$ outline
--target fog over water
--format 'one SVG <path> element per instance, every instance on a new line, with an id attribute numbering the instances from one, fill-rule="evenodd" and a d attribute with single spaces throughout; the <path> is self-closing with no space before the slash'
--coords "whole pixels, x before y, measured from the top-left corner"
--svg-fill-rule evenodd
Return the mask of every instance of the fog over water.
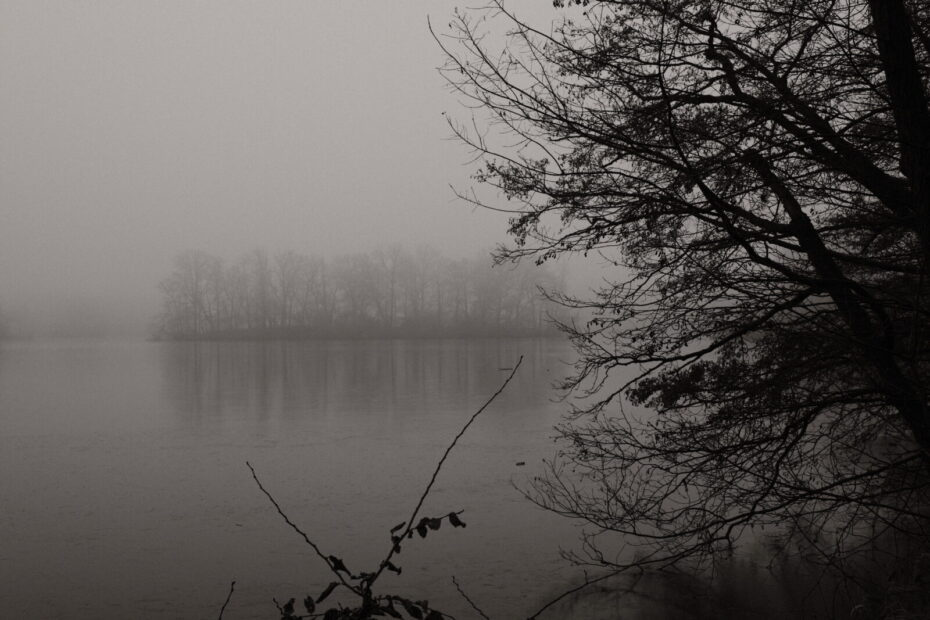
<path id="1" fill-rule="evenodd" d="M 388 545 L 391 525 L 405 516 L 453 436 L 525 355 L 515 380 L 453 452 L 424 508 L 441 515 L 462 505 L 470 526 L 453 539 L 449 525 L 416 548 L 412 539 L 403 576 L 412 597 L 429 597 L 462 619 L 472 612 L 449 578 L 455 573 L 496 618 L 521 617 L 583 579 L 558 556 L 579 541 L 579 524 L 534 507 L 517 489 L 525 489 L 563 444 L 554 444 L 553 429 L 574 401 L 559 401 L 550 386 L 568 375 L 576 353 L 564 339 L 515 338 L 543 334 L 543 308 L 532 297 L 540 280 L 482 278 L 464 267 L 507 239 L 506 200 L 486 188 L 481 200 L 502 210 L 471 208 L 452 188 L 468 192 L 479 163 L 452 135 L 447 118 L 495 136 L 483 110 L 470 108 L 449 90 L 438 70 L 445 59 L 427 24 L 444 34 L 459 0 L 404 0 L 403 2 L 281 0 L 0 0 L 0 617 L 215 617 L 230 579 L 240 579 L 228 618 L 273 617 L 271 598 L 319 592 L 330 578 L 255 487 L 243 463 L 250 458 L 294 517 L 355 567 L 380 560 L 363 534 L 374 532 Z M 795 609 L 811 617 L 840 597 L 790 563 L 762 562 L 767 538 L 723 567 L 711 595 L 702 574 L 626 576 L 564 599 L 550 617 L 786 617 Z M 551 266 L 551 280 L 575 294 L 620 276 L 617 267 L 594 254 Z M 297 274 L 315 274 L 298 296 L 272 306 L 270 277 L 275 255 L 293 250 Z M 546 30 L 559 13 L 549 0 L 506 1 L 517 16 Z M 220 266 L 212 270 L 210 294 L 189 295 L 186 265 Z M 353 253 L 378 256 L 384 271 L 375 271 L 345 259 L 342 272 L 319 269 Z M 144 342 L 166 298 L 160 342 Z M 39 337 L 5 339 L 10 324 L 15 335 Z M 348 282 L 337 296 L 331 283 Z"/>
<path id="2" fill-rule="evenodd" d="M 441 31 L 454 9 L 455 2 L 352 3 L 328 2 L 158 1 L 41 2 L 2 0 L 0 10 L 0 309 L 30 326 L 141 331 L 158 306 L 157 282 L 168 273 L 174 255 L 191 247 L 227 257 L 258 247 L 330 254 L 370 250 L 390 243 L 431 244 L 454 256 L 472 256 L 504 239 L 506 215 L 474 210 L 455 198 L 449 186 L 468 187 L 474 167 L 464 146 L 451 139 L 443 112 L 467 120 L 469 112 L 447 91 L 437 69 L 444 59 L 427 26 L 427 15 Z M 552 19 L 551 3 L 512 3 L 516 9 Z"/>

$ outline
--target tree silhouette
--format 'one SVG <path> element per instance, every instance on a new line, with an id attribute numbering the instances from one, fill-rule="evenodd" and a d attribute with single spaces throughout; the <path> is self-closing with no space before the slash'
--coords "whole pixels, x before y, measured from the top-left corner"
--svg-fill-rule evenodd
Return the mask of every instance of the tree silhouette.
<path id="1" fill-rule="evenodd" d="M 927 102 L 930 14 L 926 2 L 895 0 L 701 0 L 627 0 L 568 4 L 553 28 L 537 28 L 500 5 L 459 13 L 446 32 L 433 31 L 447 55 L 447 81 L 488 123 L 450 121 L 454 131 L 483 158 L 478 180 L 509 198 L 513 246 L 499 250 L 499 260 L 531 258 L 541 262 L 566 253 L 599 253 L 615 263 L 616 278 L 585 299 L 552 293 L 564 305 L 589 312 L 589 321 L 564 325 L 579 354 L 576 371 L 563 387 L 585 397 L 560 429 L 566 449 L 529 493 L 539 504 L 592 524 L 582 560 L 618 569 L 710 557 L 756 525 L 787 522 L 824 537 L 810 541 L 833 559 L 890 529 L 924 533 L 930 441 L 927 272 L 930 255 L 930 113 Z M 639 550 L 622 554 L 604 541 L 615 534 Z M 465 199 L 495 209 L 478 191 Z M 491 35 L 506 28 L 504 44 Z"/>

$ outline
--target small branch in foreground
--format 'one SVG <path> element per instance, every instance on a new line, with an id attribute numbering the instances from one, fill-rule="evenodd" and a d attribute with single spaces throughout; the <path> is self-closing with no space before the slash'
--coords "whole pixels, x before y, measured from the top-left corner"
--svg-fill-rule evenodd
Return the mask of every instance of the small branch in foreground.
<path id="1" fill-rule="evenodd" d="M 452 581 L 456 588 L 459 593 L 466 601 L 480 616 L 486 620 L 491 620 L 472 600 L 464 591 L 454 576 L 453 575 Z"/>
<path id="2" fill-rule="evenodd" d="M 566 591 L 549 601 L 530 616 L 528 620 L 534 620 L 545 611 L 563 599 L 590 586 L 620 574 L 624 570 L 614 570 L 590 580 L 586 577 L 583 583 Z"/>
<path id="3" fill-rule="evenodd" d="M 515 375 L 523 360 L 520 356 L 509 375 L 494 394 L 470 417 L 446 449 L 436 466 L 426 487 L 420 496 L 409 520 L 391 528 L 392 546 L 375 572 L 362 572 L 355 574 L 349 571 L 341 559 L 332 555 L 326 555 L 285 513 L 279 504 L 261 482 L 251 464 L 246 462 L 257 485 L 291 529 L 298 533 L 323 561 L 339 581 L 331 582 L 317 598 L 307 596 L 303 602 L 308 615 L 294 615 L 294 598 L 289 599 L 283 606 L 273 599 L 282 619 L 345 617 L 363 619 L 386 615 L 401 618 L 393 603 L 398 602 L 410 618 L 426 620 L 454 620 L 451 616 L 431 608 L 426 600 L 412 600 L 405 597 L 387 594 L 373 595 L 373 586 L 385 569 L 400 574 L 401 568 L 391 563 L 391 558 L 400 551 L 400 539 L 412 537 L 414 530 L 424 539 L 430 530 L 438 530 L 443 520 L 447 520 L 452 527 L 465 527 L 465 523 L 457 517 L 463 511 L 453 511 L 441 517 L 424 517 L 417 523 L 416 519 L 440 472 L 449 455 L 459 440 L 482 412 L 501 394 Z M 350 609 L 339 605 L 322 613 L 316 611 L 316 606 L 324 601 L 339 585 L 343 585 L 361 599 L 360 606 Z M 476 611 L 485 619 L 490 620 L 464 593 L 453 579 L 459 591 Z M 393 535 L 403 529 L 401 536 Z"/>
<path id="4" fill-rule="evenodd" d="M 461 429 L 447 448 L 440 460 L 437 464 L 429 482 L 421 495 L 417 504 L 408 522 L 408 530 L 413 529 L 413 524 L 424 502 L 436 480 L 443 465 L 454 447 L 470 426 L 476 419 L 504 390 L 515 375 L 521 364 L 524 358 L 522 354 L 512 369 L 508 377 L 501 385 L 471 417 Z"/>
<path id="5" fill-rule="evenodd" d="M 415 529 L 416 519 L 425 500 L 432 488 L 444 464 L 452 450 L 456 446 L 458 441 L 482 412 L 501 394 L 515 375 L 525 357 L 521 355 L 511 370 L 510 374 L 501 385 L 469 419 L 454 438 L 437 464 L 429 482 L 420 497 L 410 517 L 406 523 L 406 528 L 398 538 L 402 539 L 406 537 Z M 381 574 L 397 550 L 397 545 L 392 543 L 391 549 L 381 564 L 376 576 Z"/>
<path id="6" fill-rule="evenodd" d="M 287 516 L 273 496 L 263 486 L 251 464 L 247 460 L 246 464 L 251 471 L 253 478 L 260 489 L 274 506 L 279 514 L 291 528 L 301 536 L 330 569 L 330 570 L 341 582 L 346 587 L 358 594 L 357 589 L 347 582 L 343 576 L 326 554 L 310 539 L 308 535 Z"/>
<path id="7" fill-rule="evenodd" d="M 225 610 L 227 606 L 231 599 L 235 586 L 236 582 L 237 581 L 233 580 L 230 585 L 229 591 L 225 601 L 222 606 L 219 615 L 218 620 L 222 620 Z"/>

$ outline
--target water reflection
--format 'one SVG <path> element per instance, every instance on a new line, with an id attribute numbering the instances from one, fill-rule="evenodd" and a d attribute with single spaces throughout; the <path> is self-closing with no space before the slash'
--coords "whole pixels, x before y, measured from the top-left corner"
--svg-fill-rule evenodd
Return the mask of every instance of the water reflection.
<path id="1" fill-rule="evenodd" d="M 671 618 L 693 620 L 715 620 L 726 618 L 763 620 L 802 619 L 831 619 L 856 617 L 851 593 L 839 577 L 822 566 L 802 562 L 796 557 L 783 556 L 774 563 L 762 553 L 763 544 L 756 551 L 719 561 L 713 569 L 693 572 L 686 570 L 654 571 L 616 577 L 585 589 L 568 597 L 553 610 L 553 617 L 588 618 L 628 618 L 638 620 L 667 620 Z"/>
<path id="2" fill-rule="evenodd" d="M 259 421 L 274 418 L 293 419 L 344 412 L 359 415 L 373 412 L 388 417 L 411 410 L 441 412 L 459 408 L 479 396 L 493 392 L 521 354 L 527 356 L 511 390 L 502 395 L 501 404 L 527 406 L 546 403 L 553 395 L 549 384 L 564 371 L 560 361 L 565 349 L 540 340 L 420 341 L 387 340 L 361 343 L 349 341 L 204 343 L 161 343 L 160 356 L 164 391 L 178 417 L 195 426 L 222 418 Z"/>

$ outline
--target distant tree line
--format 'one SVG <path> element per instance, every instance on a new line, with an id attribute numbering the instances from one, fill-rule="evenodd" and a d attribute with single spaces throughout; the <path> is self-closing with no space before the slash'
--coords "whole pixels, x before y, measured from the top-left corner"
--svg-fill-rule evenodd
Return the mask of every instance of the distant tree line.
<path id="1" fill-rule="evenodd" d="M 12 335 L 12 331 L 9 319 L 5 313 L 2 307 L 0 307 L 0 340 L 4 340 L 10 338 Z"/>
<path id="2" fill-rule="evenodd" d="M 492 269 L 488 258 L 451 259 L 426 246 L 411 251 L 398 245 L 368 253 L 348 254 L 331 259 L 289 251 L 271 255 L 262 249 L 249 252 L 231 263 L 203 251 L 189 250 L 176 257 L 172 274 L 160 283 L 163 307 L 154 327 L 156 339 L 309 338 L 332 337 L 531 335 L 552 331 L 546 314 L 554 308 L 540 296 L 538 286 L 548 287 L 559 284 L 551 271 L 539 266 L 505 264 Z"/>

